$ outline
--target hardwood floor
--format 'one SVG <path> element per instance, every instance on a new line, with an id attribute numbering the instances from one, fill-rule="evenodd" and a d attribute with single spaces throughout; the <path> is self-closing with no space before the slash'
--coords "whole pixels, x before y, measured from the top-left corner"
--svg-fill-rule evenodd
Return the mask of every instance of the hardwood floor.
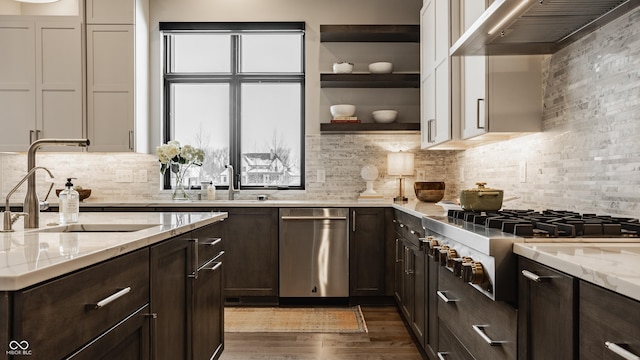
<path id="1" fill-rule="evenodd" d="M 395 307 L 391 306 L 362 306 L 362 310 L 369 333 L 353 334 L 278 333 L 225 333 L 225 348 L 219 360 L 353 360 L 357 359 L 378 360 L 423 360 L 422 356 L 415 345 Z"/>

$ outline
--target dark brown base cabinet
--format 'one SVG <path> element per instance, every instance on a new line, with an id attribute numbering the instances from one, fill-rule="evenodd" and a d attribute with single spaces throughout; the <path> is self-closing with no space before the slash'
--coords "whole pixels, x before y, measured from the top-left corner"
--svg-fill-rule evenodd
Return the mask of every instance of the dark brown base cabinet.
<path id="1" fill-rule="evenodd" d="M 23 290 L 0 293 L 0 341 L 4 344 L 0 359 L 120 359 L 131 360 L 164 359 L 188 359 L 201 360 L 218 359 L 223 348 L 222 228 L 220 223 L 215 223 L 146 248 L 131 252 Z M 13 341 L 19 344 L 29 344 L 27 348 L 5 349 Z M 103 306 L 97 304 L 108 297 L 114 299 Z M 197 247 L 199 256 L 195 256 Z"/>
<path id="2" fill-rule="evenodd" d="M 225 208 L 216 210 L 228 213 L 228 218 L 224 222 L 226 238 L 225 250 L 224 293 L 226 303 L 230 305 L 239 304 L 249 304 L 255 302 L 277 303 L 279 294 L 278 251 L 278 208 Z"/>
<path id="3" fill-rule="evenodd" d="M 216 223 L 164 242 L 151 248 L 151 311 L 155 317 L 153 354 L 155 359 L 182 359 L 205 360 L 219 357 L 223 349 L 223 319 L 222 262 L 225 255 L 223 249 L 223 223 Z"/>
<path id="4" fill-rule="evenodd" d="M 438 305 L 438 314 L 440 323 L 448 328 L 451 332 L 475 359 L 507 360 L 517 360 L 517 310 L 506 302 L 494 301 L 457 277 L 448 268 L 440 267 L 438 286 L 441 300 Z"/>
<path id="5" fill-rule="evenodd" d="M 386 241 L 385 228 L 385 219 L 392 216 L 390 208 L 350 208 L 351 220 L 349 236 L 350 292 L 350 297 L 383 297 L 392 295 L 392 279 L 385 275 L 393 272 L 393 242 Z"/>
<path id="6" fill-rule="evenodd" d="M 580 288 L 579 315 L 580 323 L 579 330 L 580 334 L 579 343 L 580 359 L 587 360 L 601 360 L 638 359 L 640 355 L 640 302 L 634 300 L 608 290 L 583 281 L 580 281 Z"/>
<path id="7" fill-rule="evenodd" d="M 577 300 L 575 297 L 578 281 L 572 277 L 525 258 L 519 257 L 519 318 L 518 322 L 519 360 L 578 359 L 575 347 L 577 337 L 575 324 L 577 319 L 575 304 Z"/>

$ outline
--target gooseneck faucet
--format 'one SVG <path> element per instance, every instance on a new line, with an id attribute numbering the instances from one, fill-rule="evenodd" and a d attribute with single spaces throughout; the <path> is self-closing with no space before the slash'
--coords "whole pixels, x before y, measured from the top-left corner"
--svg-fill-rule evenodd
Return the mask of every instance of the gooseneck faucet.
<path id="1" fill-rule="evenodd" d="M 15 221 L 21 216 L 25 216 L 25 229 L 27 223 L 30 216 L 27 212 L 23 212 L 17 213 L 12 215 L 10 208 L 10 197 L 25 181 L 29 177 L 39 169 L 45 170 L 51 178 L 55 178 L 54 177 L 51 172 L 47 169 L 43 167 L 33 167 L 18 183 L 12 190 L 10 190 L 6 197 L 6 201 L 4 215 L 4 223 L 3 232 L 13 232 L 12 226 Z M 50 190 L 53 185 L 53 181 L 51 184 Z"/>
<path id="2" fill-rule="evenodd" d="M 230 164 L 224 165 L 226 166 L 224 167 L 228 169 L 229 187 L 229 195 L 228 199 L 230 200 L 234 200 L 234 195 L 235 193 L 239 193 L 239 190 L 235 189 L 234 182 L 234 170 L 232 165 Z"/>
<path id="3" fill-rule="evenodd" d="M 29 175 L 27 177 L 27 191 L 24 202 L 23 208 L 23 212 L 29 215 L 25 220 L 25 228 L 38 228 L 39 224 L 40 206 L 38 197 L 36 191 L 36 182 L 35 175 L 31 170 L 36 167 L 36 151 L 43 146 L 72 146 L 87 147 L 90 143 L 89 139 L 41 139 L 33 142 L 30 146 L 28 150 L 27 158 Z"/>

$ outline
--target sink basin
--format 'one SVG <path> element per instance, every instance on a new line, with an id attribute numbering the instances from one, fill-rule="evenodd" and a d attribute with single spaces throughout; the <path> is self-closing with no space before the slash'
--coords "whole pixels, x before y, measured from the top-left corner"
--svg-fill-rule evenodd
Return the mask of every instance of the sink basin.
<path id="1" fill-rule="evenodd" d="M 133 232 L 146 229 L 152 227 L 157 226 L 157 224 L 71 224 L 69 225 L 65 225 L 42 229 L 34 231 L 35 232 L 67 233 L 92 233 L 115 232 Z"/>

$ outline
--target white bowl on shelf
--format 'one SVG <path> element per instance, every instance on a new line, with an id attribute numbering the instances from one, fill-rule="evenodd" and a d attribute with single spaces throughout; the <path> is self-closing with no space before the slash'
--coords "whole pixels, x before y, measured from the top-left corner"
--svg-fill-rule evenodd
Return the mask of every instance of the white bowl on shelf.
<path id="1" fill-rule="evenodd" d="M 397 117 L 398 112 L 395 110 L 377 110 L 372 112 L 372 114 L 374 122 L 379 123 L 390 123 L 395 121 Z"/>
<path id="2" fill-rule="evenodd" d="M 339 117 L 352 116 L 355 114 L 356 108 L 354 105 L 346 104 L 340 104 L 336 105 L 332 105 L 330 108 L 331 115 L 335 118 L 335 117 Z"/>
<path id="3" fill-rule="evenodd" d="M 393 64 L 390 62 L 377 62 L 369 64 L 369 71 L 374 74 L 387 74 L 392 73 L 393 69 Z"/>
<path id="4" fill-rule="evenodd" d="M 337 74 L 348 74 L 352 73 L 354 67 L 353 63 L 345 62 L 338 62 L 333 64 L 333 72 Z"/>

